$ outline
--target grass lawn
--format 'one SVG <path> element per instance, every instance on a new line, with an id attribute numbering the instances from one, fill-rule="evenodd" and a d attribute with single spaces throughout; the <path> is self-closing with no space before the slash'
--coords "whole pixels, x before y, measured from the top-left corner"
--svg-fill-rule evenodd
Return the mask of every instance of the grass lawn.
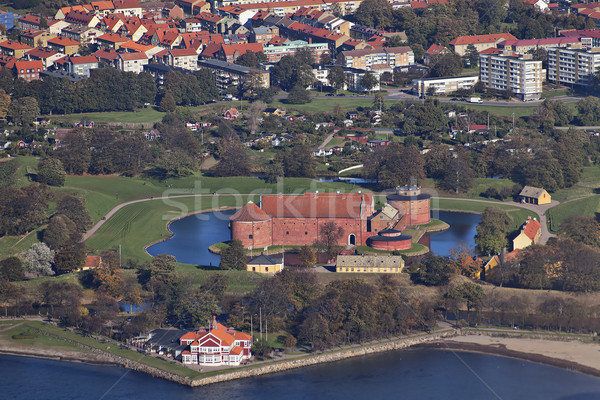
<path id="1" fill-rule="evenodd" d="M 69 342 L 54 338 L 31 331 L 31 328 L 39 329 L 42 324 L 43 323 L 35 321 L 30 321 L 23 324 L 7 330 L 0 333 L 0 340 L 15 347 L 37 348 L 44 349 L 62 351 L 74 351 L 88 353 L 90 351 Z M 28 331 L 37 337 L 30 339 L 14 339 L 11 337 Z M 13 320 L 11 324 L 16 325 L 23 321 L 17 320 Z M 9 324 L 3 325 L 1 327 L 6 328 Z"/>
<path id="2" fill-rule="evenodd" d="M 529 216 L 537 218 L 539 221 L 539 215 L 526 209 L 507 204 L 500 203 L 496 204 L 491 204 L 480 202 L 475 202 L 466 200 L 450 200 L 433 198 L 431 208 L 436 209 L 454 211 L 460 211 L 478 213 L 482 213 L 488 207 L 496 207 L 508 211 L 508 214 L 513 218 L 513 222 L 511 229 L 516 230 L 522 225 Z"/>
<path id="3" fill-rule="evenodd" d="M 354 110 L 358 107 L 371 107 L 373 104 L 373 99 L 361 97 L 349 97 L 345 97 L 313 98 L 310 103 L 297 105 L 293 104 L 287 104 L 279 100 L 275 100 L 270 106 L 282 108 L 289 110 L 297 110 L 301 112 L 333 112 L 336 106 L 339 105 L 342 111 L 349 111 Z M 386 100 L 386 105 L 388 107 L 397 102 L 398 101 L 390 101 Z"/>
<path id="4" fill-rule="evenodd" d="M 75 121 L 79 121 L 83 120 L 92 121 L 96 123 L 105 123 L 109 122 L 124 123 L 152 123 L 161 121 L 165 113 L 157 111 L 153 108 L 145 108 L 134 111 L 97 112 L 87 113 L 60 115 L 54 116 L 55 119 L 65 119 Z"/>
<path id="5" fill-rule="evenodd" d="M 557 232 L 560 228 L 560 224 L 566 219 L 577 216 L 588 216 L 595 217 L 600 211 L 600 195 L 594 195 L 583 198 L 564 202 L 555 207 L 552 208 L 547 211 L 549 219 L 550 225 L 549 227 L 552 232 Z"/>
<path id="6" fill-rule="evenodd" d="M 470 104 L 465 104 L 466 108 L 475 110 L 480 111 L 487 111 L 491 114 L 508 117 L 511 117 L 513 112 L 515 117 L 531 116 L 537 107 L 535 106 L 526 106 L 522 105 L 508 106 L 498 106 L 484 105 Z"/>
<path id="7" fill-rule="evenodd" d="M 541 97 L 542 99 L 568 95 L 568 90 L 562 89 L 564 90 L 552 90 L 542 93 Z"/>
<path id="8" fill-rule="evenodd" d="M 0 260 L 10 256 L 21 253 L 29 249 L 34 243 L 38 242 L 38 235 L 45 227 L 41 227 L 26 235 L 20 236 L 8 236 L 0 237 Z"/>

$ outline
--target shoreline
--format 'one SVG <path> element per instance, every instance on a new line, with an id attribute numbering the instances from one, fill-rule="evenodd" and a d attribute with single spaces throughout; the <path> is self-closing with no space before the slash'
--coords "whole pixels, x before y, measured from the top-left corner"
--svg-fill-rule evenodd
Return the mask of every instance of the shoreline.
<path id="1" fill-rule="evenodd" d="M 145 253 L 151 257 L 154 257 L 148 253 L 147 249 L 152 246 L 157 244 L 168 240 L 174 236 L 175 234 L 171 231 L 170 226 L 172 223 L 184 218 L 194 215 L 205 213 L 220 211 L 227 211 L 232 210 L 238 208 L 231 206 L 224 206 L 219 208 L 213 208 L 202 210 L 192 212 L 182 216 L 179 216 L 170 220 L 166 224 L 166 228 L 169 234 L 169 236 L 165 238 L 160 239 L 150 243 L 150 244 L 145 245 L 143 249 Z M 195 265 L 193 264 L 187 264 L 190 265 Z"/>
<path id="2" fill-rule="evenodd" d="M 493 332 L 463 332 L 452 329 L 443 329 L 429 334 L 420 334 L 410 337 L 389 339 L 346 348 L 340 348 L 319 353 L 261 363 L 256 365 L 236 367 L 226 370 L 219 374 L 192 379 L 151 373 L 137 368 L 133 368 L 131 364 L 112 361 L 100 354 L 93 355 L 84 353 L 47 350 L 43 352 L 25 349 L 0 347 L 0 355 L 6 355 L 45 359 L 95 365 L 114 366 L 145 373 L 151 376 L 158 377 L 190 387 L 202 386 L 239 379 L 247 378 L 348 359 L 366 355 L 396 350 L 409 350 L 428 349 L 476 353 L 517 359 L 556 367 L 600 378 L 600 358 L 593 356 L 594 350 L 600 352 L 600 346 L 596 343 L 587 343 L 573 338 L 563 337 L 546 338 L 542 337 L 525 338 L 518 334 L 514 335 L 508 334 L 496 337 Z"/>
<path id="3" fill-rule="evenodd" d="M 455 351 L 473 353 L 497 356 L 516 359 L 551 366 L 600 378 L 600 369 L 595 368 L 578 363 L 573 361 L 552 357 L 534 352 L 519 351 L 508 349 L 504 344 L 493 345 L 445 340 L 431 342 L 415 345 L 411 349 L 431 349 L 443 351 Z M 460 340 L 466 336 L 458 336 Z M 525 339 L 528 340 L 542 340 L 540 339 Z"/>

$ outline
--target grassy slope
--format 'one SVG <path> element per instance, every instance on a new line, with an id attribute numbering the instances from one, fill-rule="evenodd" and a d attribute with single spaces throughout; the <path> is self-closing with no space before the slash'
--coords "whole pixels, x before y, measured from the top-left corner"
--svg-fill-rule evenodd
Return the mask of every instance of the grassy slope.
<path id="1" fill-rule="evenodd" d="M 562 222 L 569 218 L 579 216 L 586 216 L 595 217 L 600 211 L 600 195 L 594 195 L 592 196 L 586 197 L 574 200 L 567 201 L 547 211 L 550 221 L 550 230 L 553 232 L 557 232 L 560 228 Z"/>

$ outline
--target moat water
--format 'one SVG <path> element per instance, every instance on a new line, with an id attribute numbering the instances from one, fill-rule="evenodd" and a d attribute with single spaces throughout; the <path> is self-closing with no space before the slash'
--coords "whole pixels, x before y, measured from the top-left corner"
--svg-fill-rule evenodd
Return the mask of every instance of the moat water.
<path id="1" fill-rule="evenodd" d="M 173 235 L 169 239 L 151 246 L 147 250 L 150 255 L 169 254 L 173 255 L 179 262 L 198 265 L 211 266 L 219 266 L 220 256 L 208 251 L 209 246 L 222 241 L 230 240 L 229 218 L 236 211 L 232 210 L 217 213 L 210 212 L 191 215 L 172 222 L 169 227 Z M 464 244 L 469 248 L 475 248 L 474 238 L 476 233 L 476 228 L 481 219 L 481 215 L 477 214 L 446 211 L 432 211 L 432 217 L 443 221 L 449 224 L 450 228 L 444 231 L 425 235 L 419 242 L 428 246 L 437 255 L 449 255 L 451 249 L 460 244 Z M 295 255 L 290 255 L 289 260 L 293 260 Z"/>
<path id="2" fill-rule="evenodd" d="M 226 382 L 205 387 L 190 388 L 123 368 L 8 356 L 0 356 L 0 382 L 2 386 L 1 399 L 35 399 L 54 400 L 77 399 L 176 399 L 180 400 L 191 399 L 223 400 L 238 399 L 260 400 L 271 399 L 396 399 L 495 400 L 500 399 L 587 400 L 600 399 L 600 379 L 582 374 L 553 367 L 515 359 L 479 354 L 423 349 L 376 354 L 264 376 Z"/>

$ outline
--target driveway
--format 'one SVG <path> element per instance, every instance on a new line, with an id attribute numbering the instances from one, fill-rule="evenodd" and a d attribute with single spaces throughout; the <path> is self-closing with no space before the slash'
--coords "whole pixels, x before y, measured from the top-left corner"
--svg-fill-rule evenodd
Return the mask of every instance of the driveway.
<path id="1" fill-rule="evenodd" d="M 540 218 L 541 230 L 541 235 L 540 239 L 539 244 L 544 244 L 552 237 L 556 237 L 556 235 L 552 234 L 548 231 L 547 224 L 546 211 L 551 208 L 556 206 L 561 203 L 553 199 L 550 204 L 542 205 L 538 205 L 516 202 L 513 201 L 509 202 L 501 202 L 485 200 L 475 199 L 456 198 L 444 197 L 438 197 L 439 199 L 452 200 L 472 201 L 475 202 L 487 203 L 493 205 L 503 204 L 504 205 L 510 205 L 530 210 L 538 214 Z"/>

